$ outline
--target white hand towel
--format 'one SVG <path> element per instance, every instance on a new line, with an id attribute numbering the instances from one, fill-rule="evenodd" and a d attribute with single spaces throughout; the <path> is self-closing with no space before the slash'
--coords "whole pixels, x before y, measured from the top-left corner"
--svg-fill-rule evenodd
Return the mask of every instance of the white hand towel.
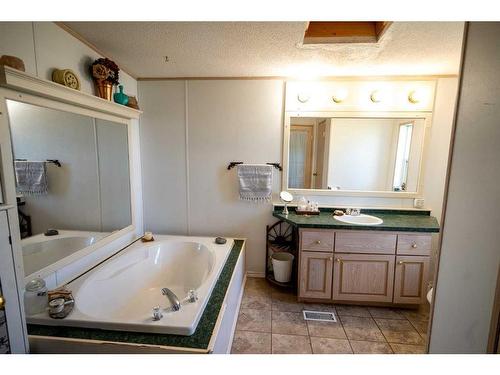
<path id="1" fill-rule="evenodd" d="M 15 163 L 16 190 L 18 194 L 34 195 L 48 194 L 48 186 L 46 166 L 46 162 L 28 161 L 24 161 L 16 160 Z"/>
<path id="2" fill-rule="evenodd" d="M 245 200 L 258 202 L 261 201 L 270 201 L 272 196 L 272 165 L 241 164 L 237 166 L 238 170 L 238 176 L 240 188 L 240 199 Z"/>

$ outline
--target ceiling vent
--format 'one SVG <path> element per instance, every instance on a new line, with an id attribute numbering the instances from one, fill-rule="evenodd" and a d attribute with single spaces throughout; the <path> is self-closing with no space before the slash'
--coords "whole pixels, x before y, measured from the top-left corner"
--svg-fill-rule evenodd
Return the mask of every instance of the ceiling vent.
<path id="1" fill-rule="evenodd" d="M 383 21 L 372 21 L 350 22 L 330 22 L 310 21 L 306 29 L 303 44 L 324 44 L 347 43 L 377 43 L 393 22 Z"/>

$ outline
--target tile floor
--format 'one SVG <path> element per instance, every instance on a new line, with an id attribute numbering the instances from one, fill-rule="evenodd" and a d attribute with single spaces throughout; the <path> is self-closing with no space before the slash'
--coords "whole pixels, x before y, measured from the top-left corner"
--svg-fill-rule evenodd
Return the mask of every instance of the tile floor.
<path id="1" fill-rule="evenodd" d="M 409 310 L 380 307 L 363 307 L 340 305 L 298 303 L 294 294 L 284 292 L 269 284 L 265 279 L 248 277 L 241 306 L 232 348 L 232 354 L 294 354 L 299 353 L 312 354 L 362 354 L 367 353 L 390 354 L 411 354 L 424 353 L 428 316 L 428 306 L 415 310 Z M 309 309 L 336 312 L 338 323 L 305 321 L 302 315 L 302 309 Z"/>

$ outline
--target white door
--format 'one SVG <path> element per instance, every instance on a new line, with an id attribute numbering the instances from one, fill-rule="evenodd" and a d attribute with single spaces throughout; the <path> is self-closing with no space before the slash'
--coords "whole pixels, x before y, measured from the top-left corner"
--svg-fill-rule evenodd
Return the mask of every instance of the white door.
<path id="1" fill-rule="evenodd" d="M 325 152 L 327 152 L 328 148 L 326 144 L 327 124 L 325 119 L 319 123 L 317 128 L 316 149 L 316 159 L 315 172 L 313 173 L 314 179 L 314 189 L 326 189 L 327 187 L 325 176 Z"/>
<path id="2" fill-rule="evenodd" d="M 0 210 L 0 277 L 1 293 L 3 301 L 0 313 L 0 321 L 5 320 L 3 324 L 0 324 L 0 335 L 5 331 L 7 338 L 0 337 L 0 342 L 4 342 L 3 351 L 13 353 L 26 353 L 28 348 L 27 344 L 26 327 L 23 315 L 22 301 L 19 294 L 16 279 L 16 274 L 13 257 L 10 234 L 8 214 L 8 210 Z M 0 344 L 0 354 L 3 348 Z"/>

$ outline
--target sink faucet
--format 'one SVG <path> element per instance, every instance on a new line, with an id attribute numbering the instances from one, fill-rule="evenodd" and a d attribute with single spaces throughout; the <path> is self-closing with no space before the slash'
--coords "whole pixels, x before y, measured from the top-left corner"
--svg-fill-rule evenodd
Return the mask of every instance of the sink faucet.
<path id="1" fill-rule="evenodd" d="M 175 312 L 176 311 L 180 310 L 181 306 L 179 299 L 169 288 L 162 288 L 162 295 L 166 295 L 169 300 L 172 306 L 172 308 Z"/>
<path id="2" fill-rule="evenodd" d="M 347 208 L 345 212 L 347 216 L 348 215 L 355 216 L 359 216 L 361 210 L 358 208 Z"/>

